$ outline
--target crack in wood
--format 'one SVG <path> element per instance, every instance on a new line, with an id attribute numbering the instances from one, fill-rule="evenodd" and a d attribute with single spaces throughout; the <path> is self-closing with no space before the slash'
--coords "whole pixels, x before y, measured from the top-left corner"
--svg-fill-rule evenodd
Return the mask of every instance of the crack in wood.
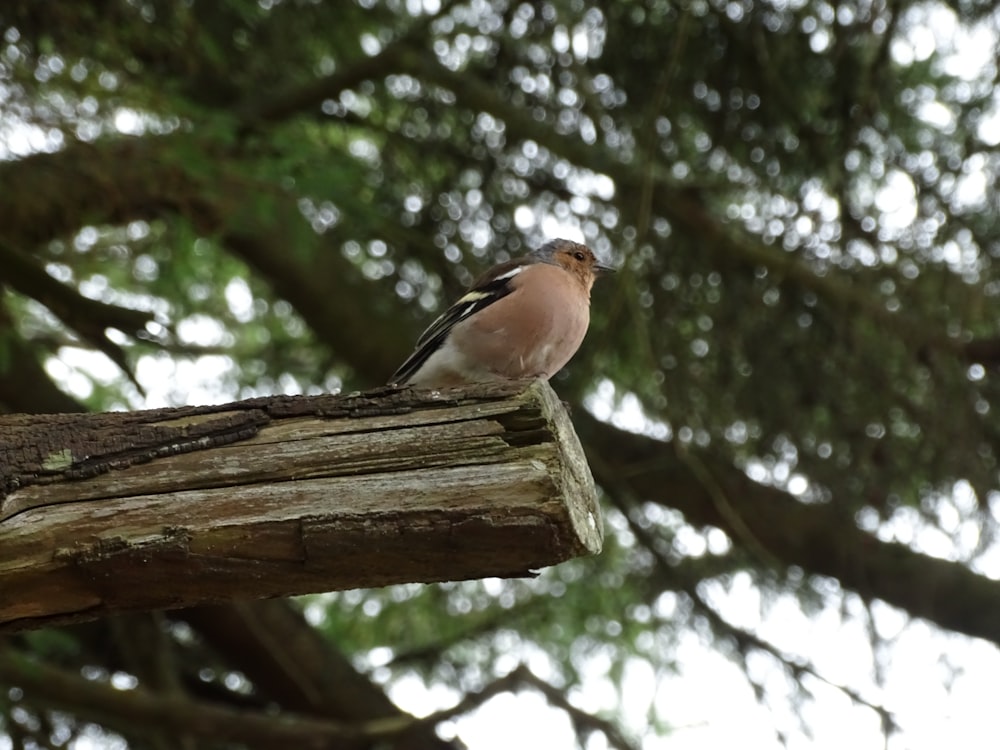
<path id="1" fill-rule="evenodd" d="M 118 415 L 77 415 L 73 422 L 42 420 L 33 428 L 21 427 L 9 433 L 5 430 L 3 443 L 0 447 L 0 501 L 15 490 L 29 486 L 51 484 L 70 479 L 84 479 L 158 458 L 237 443 L 255 436 L 271 419 L 262 409 L 216 413 L 213 418 L 206 415 L 183 415 L 169 420 L 135 423 Z M 117 422 L 107 417 L 120 417 Z"/>
<path id="2" fill-rule="evenodd" d="M 222 405 L 94 415 L 0 415 L 0 489 L 22 488 L 0 499 L 0 632 L 123 612 L 399 583 L 530 575 L 539 568 L 600 550 L 602 533 L 596 494 L 585 457 L 563 407 L 546 383 L 497 384 L 438 392 L 387 388 L 349 396 L 269 397 Z"/>
<path id="3" fill-rule="evenodd" d="M 260 397 L 223 405 L 168 407 L 129 414 L 9 415 L 0 417 L 0 501 L 17 489 L 72 479 L 84 479 L 162 457 L 236 443 L 256 435 L 262 427 L 276 420 L 310 416 L 333 419 L 358 419 L 409 414 L 414 411 L 460 406 L 476 402 L 502 401 L 518 394 L 527 383 L 514 381 L 459 389 L 425 391 L 387 386 L 362 393 L 343 395 Z M 513 432 L 525 431 L 525 414 L 508 425 Z M 545 427 L 544 415 L 529 415 L 526 423 Z"/>
<path id="4" fill-rule="evenodd" d="M 183 527 L 171 526 L 163 529 L 157 536 L 139 541 L 131 541 L 119 536 L 101 538 L 91 543 L 79 543 L 72 547 L 56 549 L 53 553 L 53 560 L 76 566 L 86 566 L 124 556 L 132 556 L 138 554 L 160 554 L 179 553 L 185 556 L 189 553 L 193 536 L 189 530 Z"/>

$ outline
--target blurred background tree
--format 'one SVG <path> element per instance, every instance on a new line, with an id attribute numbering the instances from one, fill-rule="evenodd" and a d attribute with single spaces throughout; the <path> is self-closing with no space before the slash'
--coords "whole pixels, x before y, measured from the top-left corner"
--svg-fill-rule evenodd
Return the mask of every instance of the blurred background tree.
<path id="1" fill-rule="evenodd" d="M 608 540 L 603 555 L 545 571 L 538 579 L 400 587 L 122 618 L 7 637 L 0 647 L 0 747 L 509 747 L 528 730 L 534 747 L 639 748 L 818 742 L 834 747 L 927 742 L 929 712 L 968 726 L 960 706 L 976 707 L 975 668 L 1000 664 L 997 454 L 1000 258 L 996 44 L 1000 13 L 986 0 L 707 0 L 503 2 L 96 0 L 57 4 L 15 0 L 0 8 L 0 409 L 9 412 L 105 410 L 369 387 L 385 382 L 429 319 L 485 266 L 560 235 L 583 240 L 622 271 L 595 291 L 593 324 L 584 348 L 553 385 L 570 404 L 605 501 Z M 414 723 L 399 710 L 431 715 Z"/>

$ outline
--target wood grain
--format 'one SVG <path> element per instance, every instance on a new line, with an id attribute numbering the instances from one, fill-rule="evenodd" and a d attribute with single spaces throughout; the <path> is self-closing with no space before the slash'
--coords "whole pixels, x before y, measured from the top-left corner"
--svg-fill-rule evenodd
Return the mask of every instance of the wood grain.
<path id="1" fill-rule="evenodd" d="M 116 414 L 0 417 L 0 630 L 14 630 L 102 616 L 113 612 L 183 607 L 195 604 L 414 582 L 529 575 L 536 569 L 601 549 L 602 531 L 593 480 L 566 411 L 546 382 L 500 384 L 436 392 L 388 389 L 347 396 L 279 397 L 219 405 Z"/>

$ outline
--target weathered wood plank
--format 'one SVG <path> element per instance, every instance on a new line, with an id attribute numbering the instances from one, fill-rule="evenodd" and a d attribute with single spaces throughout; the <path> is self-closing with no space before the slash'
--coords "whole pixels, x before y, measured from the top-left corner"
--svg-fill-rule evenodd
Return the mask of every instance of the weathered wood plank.
<path id="1" fill-rule="evenodd" d="M 411 582 L 526 575 L 539 568 L 601 549 L 602 531 L 592 478 L 565 410 L 545 382 L 485 386 L 438 393 L 386 390 L 348 396 L 257 399 L 227 405 L 118 414 L 0 417 L 0 631 L 95 617 L 117 612 Z"/>

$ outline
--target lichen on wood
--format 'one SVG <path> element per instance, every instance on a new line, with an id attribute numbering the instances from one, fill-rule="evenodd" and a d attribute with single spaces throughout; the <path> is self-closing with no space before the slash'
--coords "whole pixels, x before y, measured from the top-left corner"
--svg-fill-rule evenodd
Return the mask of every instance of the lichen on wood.
<path id="1" fill-rule="evenodd" d="M 566 411 L 546 382 L 486 385 L 438 392 L 390 389 L 340 396 L 259 398 L 230 404 L 114 414 L 0 416 L 0 629 L 18 629 L 128 611 L 409 582 L 528 575 L 539 568 L 601 549 L 602 531 L 593 481 Z"/>

